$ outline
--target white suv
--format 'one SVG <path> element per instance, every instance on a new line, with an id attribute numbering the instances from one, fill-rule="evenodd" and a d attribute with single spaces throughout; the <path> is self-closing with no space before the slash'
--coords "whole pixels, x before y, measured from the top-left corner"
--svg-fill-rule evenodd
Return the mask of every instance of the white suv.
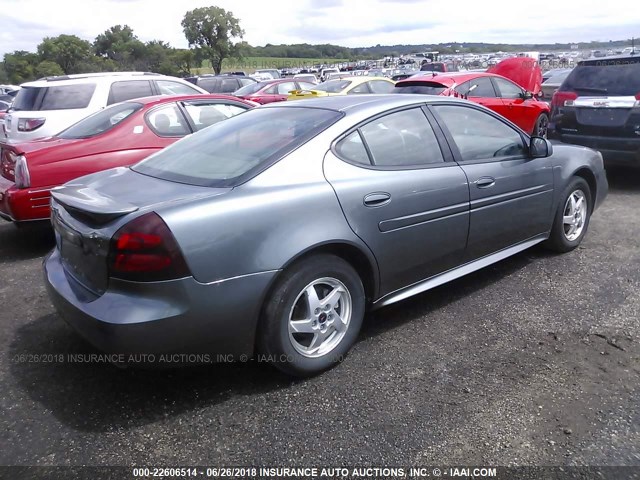
<path id="1" fill-rule="evenodd" d="M 9 140 L 27 140 L 55 135 L 85 117 L 109 105 L 131 99 L 156 95 L 208 93 L 201 88 L 180 78 L 145 72 L 107 72 L 105 73 L 83 74 L 50 77 L 23 84 L 5 118 L 4 129 Z"/>

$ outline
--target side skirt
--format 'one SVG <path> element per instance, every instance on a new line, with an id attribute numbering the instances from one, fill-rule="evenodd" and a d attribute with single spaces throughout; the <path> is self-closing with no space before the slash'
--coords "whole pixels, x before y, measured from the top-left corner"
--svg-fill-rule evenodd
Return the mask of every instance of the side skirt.
<path id="1" fill-rule="evenodd" d="M 419 294 L 495 263 L 527 249 L 547 239 L 550 233 L 546 233 L 531 238 L 525 241 L 455 268 L 439 274 L 404 288 L 388 294 L 382 297 L 372 304 L 372 310 L 398 302 L 415 295 Z"/>

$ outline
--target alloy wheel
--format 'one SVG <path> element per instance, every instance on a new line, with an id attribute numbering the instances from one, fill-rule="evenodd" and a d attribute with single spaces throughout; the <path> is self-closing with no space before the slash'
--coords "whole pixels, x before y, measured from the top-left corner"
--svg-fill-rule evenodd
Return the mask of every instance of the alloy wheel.
<path id="1" fill-rule="evenodd" d="M 298 295 L 289 314 L 288 326 L 289 338 L 294 349 L 302 355 L 308 358 L 317 358 L 325 355 L 335 349 L 341 342 L 348 330 L 353 308 L 351 296 L 348 290 L 342 282 L 334 278 L 326 277 L 315 280 L 307 285 Z"/>

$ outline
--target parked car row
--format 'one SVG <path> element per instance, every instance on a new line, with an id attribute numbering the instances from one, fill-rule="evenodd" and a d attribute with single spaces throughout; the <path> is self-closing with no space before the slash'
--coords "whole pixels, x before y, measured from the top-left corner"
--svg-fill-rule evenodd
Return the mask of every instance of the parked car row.
<path id="1" fill-rule="evenodd" d="M 341 360 L 356 340 L 366 310 L 392 304 L 479 269 L 540 243 L 560 253 L 577 248 L 587 232 L 590 216 L 606 197 L 608 188 L 601 154 L 592 149 L 552 143 L 546 139 L 549 105 L 536 99 L 543 79 L 538 63 L 529 58 L 510 58 L 484 72 L 423 72 L 398 82 L 368 75 L 333 78 L 319 84 L 294 78 L 248 81 L 231 95 L 208 94 L 203 87 L 207 80 L 243 82 L 244 76 L 200 76 L 187 81 L 159 75 L 135 73 L 57 77 L 23 85 L 7 115 L 10 140 L 0 143 L 0 216 L 10 221 L 51 220 L 57 244 L 44 263 L 45 284 L 60 315 L 94 346 L 111 353 L 217 353 L 250 356 L 259 352 L 288 374 L 304 376 L 323 371 Z M 563 110 L 554 128 L 562 132 L 572 117 L 584 121 L 572 106 L 585 98 L 566 94 Z M 572 78 L 587 63 L 574 69 L 556 96 L 575 78 L 577 93 L 603 87 L 580 85 L 586 77 L 600 78 L 593 70 Z M 607 114 L 629 102 L 617 96 Z M 636 71 L 621 69 L 615 73 L 625 79 Z M 634 115 L 637 97 L 626 114 Z"/>
<path id="2" fill-rule="evenodd" d="M 529 135 L 503 117 L 478 104 L 452 97 L 417 95 L 346 95 L 270 104 L 253 109 L 188 136 L 131 167 L 112 169 L 87 176 L 52 191 L 51 210 L 57 245 L 44 261 L 44 276 L 49 295 L 61 316 L 80 334 L 102 351 L 127 354 L 216 353 L 247 359 L 258 352 L 286 373 L 301 376 L 316 374 L 340 362 L 356 340 L 367 309 L 375 309 L 406 299 L 541 243 L 560 253 L 577 248 L 587 232 L 590 216 L 608 194 L 601 154 L 591 149 L 553 144 L 543 138 Z"/>

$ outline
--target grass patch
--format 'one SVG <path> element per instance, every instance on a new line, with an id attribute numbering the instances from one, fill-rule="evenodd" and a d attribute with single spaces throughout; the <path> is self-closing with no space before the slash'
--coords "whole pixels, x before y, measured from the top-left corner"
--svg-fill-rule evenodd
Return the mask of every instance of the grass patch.
<path id="1" fill-rule="evenodd" d="M 247 57 L 241 60 L 233 59 L 224 59 L 223 64 L 222 71 L 244 71 L 248 74 L 253 73 L 259 69 L 275 68 L 279 69 L 286 68 L 301 68 L 311 66 L 318 64 L 331 64 L 348 61 L 347 59 L 321 58 L 297 58 L 275 57 Z M 191 70 L 195 74 L 214 73 L 209 61 L 204 61 L 202 68 L 197 68 Z"/>

